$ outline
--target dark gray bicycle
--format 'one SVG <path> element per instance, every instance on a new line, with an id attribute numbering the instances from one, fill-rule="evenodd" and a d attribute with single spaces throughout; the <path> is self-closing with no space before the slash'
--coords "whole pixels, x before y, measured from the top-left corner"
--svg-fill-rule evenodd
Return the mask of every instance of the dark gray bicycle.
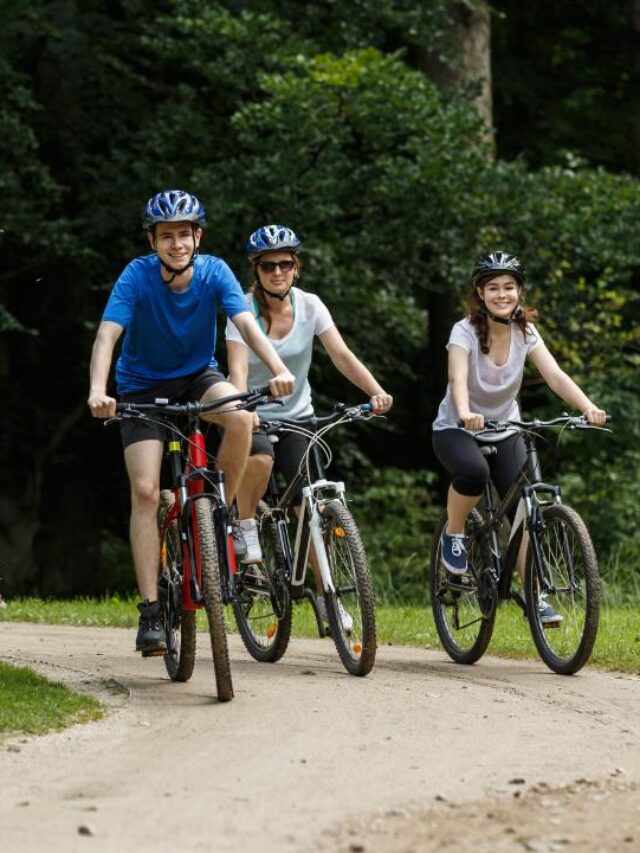
<path id="1" fill-rule="evenodd" d="M 496 505 L 490 484 L 486 484 L 483 502 L 468 517 L 465 531 L 469 570 L 464 576 L 453 576 L 446 569 L 441 559 L 440 540 L 446 521 L 446 513 L 441 517 L 435 532 L 430 564 L 430 584 L 431 604 L 439 637 L 449 656 L 458 663 L 471 664 L 480 659 L 486 650 L 492 635 L 499 600 L 513 600 L 520 606 L 527 618 L 536 647 L 543 661 L 557 674 L 574 674 L 589 660 L 597 636 L 600 600 L 600 583 L 596 556 L 587 527 L 577 512 L 562 502 L 560 486 L 544 483 L 536 445 L 539 432 L 550 428 L 579 429 L 596 429 L 583 418 L 564 415 L 547 421 L 488 421 L 482 434 L 485 439 L 480 445 L 483 455 L 496 454 L 496 447 L 485 441 L 488 435 L 515 429 L 522 431 L 528 460 L 503 500 Z M 527 536 L 524 596 L 512 588 L 512 580 L 523 536 Z M 562 619 L 553 627 L 544 627 L 540 614 L 540 601 L 549 604 Z M 515 506 L 517 511 L 509 530 L 507 516 Z"/>

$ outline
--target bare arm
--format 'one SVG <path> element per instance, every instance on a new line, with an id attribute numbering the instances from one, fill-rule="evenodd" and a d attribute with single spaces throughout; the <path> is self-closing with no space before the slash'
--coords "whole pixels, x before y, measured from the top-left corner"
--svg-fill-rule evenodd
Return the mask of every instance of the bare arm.
<path id="1" fill-rule="evenodd" d="M 243 311 L 232 318 L 233 322 L 247 344 L 263 362 L 275 377 L 269 383 L 271 392 L 274 397 L 287 396 L 293 392 L 294 384 L 294 377 L 288 370 L 265 335 L 261 331 L 252 313 L 248 311 Z"/>
<path id="2" fill-rule="evenodd" d="M 246 344 L 232 340 L 227 340 L 226 344 L 227 348 L 227 357 L 229 372 L 229 380 L 239 391 L 243 391 L 247 390 L 248 369 L 248 349 Z"/>
<path id="3" fill-rule="evenodd" d="M 373 375 L 348 347 L 336 327 L 332 326 L 319 336 L 320 340 L 334 365 L 341 373 L 368 396 L 374 411 L 379 414 L 388 411 L 393 403 L 393 398 L 385 392 Z"/>
<path id="4" fill-rule="evenodd" d="M 606 412 L 600 409 L 591 401 L 577 384 L 561 369 L 556 360 L 545 345 L 541 343 L 530 355 L 530 359 L 552 391 L 572 407 L 584 414 L 589 422 L 599 424 L 605 423 L 606 418 Z"/>
<path id="5" fill-rule="evenodd" d="M 115 346 L 124 330 L 119 324 L 109 321 L 102 321 L 99 326 L 93 346 L 90 365 L 90 389 L 88 403 L 92 416 L 101 418 L 114 416 L 116 400 L 107 394 L 107 384 Z"/>
<path id="6" fill-rule="evenodd" d="M 448 353 L 448 377 L 451 388 L 453 403 L 460 419 L 464 424 L 465 429 L 478 430 L 484 428 L 484 414 L 470 411 L 468 387 L 468 373 L 469 353 L 462 347 L 455 345 L 450 345 Z"/>

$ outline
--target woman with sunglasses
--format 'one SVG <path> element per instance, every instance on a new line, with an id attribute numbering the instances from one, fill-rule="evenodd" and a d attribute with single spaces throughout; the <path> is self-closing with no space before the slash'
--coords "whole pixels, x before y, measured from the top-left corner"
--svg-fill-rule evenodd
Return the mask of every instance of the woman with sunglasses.
<path id="1" fill-rule="evenodd" d="M 284 404 L 260 407 L 259 419 L 303 419 L 314 415 L 311 391 L 308 379 L 314 340 L 317 336 L 337 369 L 369 397 L 374 413 L 384 413 L 391 408 L 393 400 L 366 367 L 346 345 L 324 303 L 315 295 L 296 287 L 301 269 L 300 251 L 301 242 L 290 228 L 280 225 L 266 225 L 250 236 L 246 249 L 256 277 L 246 297 L 248 307 L 254 314 L 262 331 L 295 378 L 295 393 L 283 399 Z M 282 473 L 287 483 L 293 479 L 307 446 L 307 439 L 294 433 L 282 436 L 275 446 L 264 433 L 255 432 L 249 461 L 236 495 L 243 538 L 247 545 L 246 563 L 259 560 L 261 556 L 254 517 L 258 502 L 266 490 L 273 464 Z M 267 380 L 264 367 L 247 346 L 232 321 L 228 321 L 226 335 L 230 381 L 242 390 L 264 384 Z M 260 425 L 256 415 L 255 426 Z"/>

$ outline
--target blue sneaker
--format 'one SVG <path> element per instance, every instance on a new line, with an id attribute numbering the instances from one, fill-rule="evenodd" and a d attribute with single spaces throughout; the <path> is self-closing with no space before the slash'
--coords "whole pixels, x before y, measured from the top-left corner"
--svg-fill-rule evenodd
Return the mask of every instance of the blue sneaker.
<path id="1" fill-rule="evenodd" d="M 538 615 L 543 628 L 555 627 L 563 621 L 563 616 L 555 612 L 549 603 L 548 603 L 544 594 L 540 594 L 538 598 Z"/>
<path id="2" fill-rule="evenodd" d="M 447 570 L 451 573 L 457 575 L 464 575 L 468 570 L 468 562 L 464 534 L 450 534 L 443 532 L 441 538 L 441 559 Z"/>

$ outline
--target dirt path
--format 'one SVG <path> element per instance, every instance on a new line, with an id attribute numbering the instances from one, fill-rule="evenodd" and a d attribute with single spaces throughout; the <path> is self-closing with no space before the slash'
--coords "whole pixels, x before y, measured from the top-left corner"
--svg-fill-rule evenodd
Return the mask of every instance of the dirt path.
<path id="1" fill-rule="evenodd" d="M 168 682 L 161 660 L 143 660 L 132 652 L 133 631 L 0 623 L 0 658 L 34 666 L 49 676 L 102 695 L 114 708 L 106 720 L 42 738 L 15 738 L 0 747 L 0 849 L 5 853 L 103 851 L 231 851 L 297 853 L 336 851 L 509 850 L 640 851 L 640 678 L 587 671 L 571 679 L 552 675 L 542 664 L 487 659 L 472 668 L 457 667 L 438 652 L 387 646 L 380 649 L 376 668 L 366 680 L 346 676 L 329 641 L 297 640 L 278 665 L 260 665 L 248 658 L 236 636 L 230 639 L 236 700 L 224 706 L 213 701 L 212 664 L 202 635 L 194 678 L 183 686 Z"/>

